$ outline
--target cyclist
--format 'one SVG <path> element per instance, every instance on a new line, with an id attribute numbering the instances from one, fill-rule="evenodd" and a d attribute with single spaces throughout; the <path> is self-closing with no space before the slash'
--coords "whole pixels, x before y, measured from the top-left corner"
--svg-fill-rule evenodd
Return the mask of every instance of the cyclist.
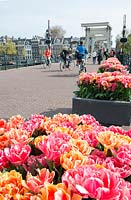
<path id="1" fill-rule="evenodd" d="M 77 47 L 76 50 L 76 54 L 77 64 L 82 63 L 82 65 L 84 65 L 86 57 L 88 53 L 88 52 L 85 46 L 83 45 L 83 41 L 80 41 L 80 43 Z M 79 69 L 82 71 L 83 71 L 83 69 Z M 86 67 L 85 70 L 86 72 Z M 83 66 L 82 68 L 84 68 Z"/>
<path id="2" fill-rule="evenodd" d="M 68 48 L 66 47 L 65 46 L 60 54 L 60 56 L 64 63 L 63 66 L 63 70 L 65 68 L 69 68 L 70 62 L 69 54 L 70 56 Z"/>
<path id="3" fill-rule="evenodd" d="M 51 48 L 49 47 L 47 47 L 44 53 L 45 59 L 46 57 L 46 63 L 48 67 L 51 63 Z"/>

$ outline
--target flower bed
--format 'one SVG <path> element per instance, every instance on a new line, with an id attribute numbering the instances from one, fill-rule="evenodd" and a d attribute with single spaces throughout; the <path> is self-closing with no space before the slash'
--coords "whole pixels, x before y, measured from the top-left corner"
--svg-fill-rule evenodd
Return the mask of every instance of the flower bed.
<path id="1" fill-rule="evenodd" d="M 91 99 L 109 100 L 118 101 L 125 101 L 129 102 L 131 99 L 131 74 L 124 74 L 120 72 L 116 71 L 112 72 L 96 73 L 81 73 L 79 77 L 78 84 L 79 90 L 74 92 L 76 96 L 77 97 Z"/>
<path id="2" fill-rule="evenodd" d="M 77 81 L 78 86 L 78 90 L 74 92 L 75 96 L 72 99 L 72 113 L 81 114 L 79 115 L 86 114 L 90 114 L 94 116 L 100 123 L 108 125 L 115 124 L 113 125 L 118 125 L 122 126 L 123 125 L 130 126 L 131 122 L 131 74 L 128 73 L 127 68 L 126 66 L 121 65 L 117 58 L 109 58 L 108 60 L 104 61 L 105 62 L 101 65 L 96 73 L 81 73 L 79 76 L 78 83 Z"/>
<path id="3" fill-rule="evenodd" d="M 20 115 L 11 117 L 7 123 L 4 119 L 0 120 L 0 191 L 0 199 L 3 200 L 31 200 L 80 200 L 83 198 L 101 200 L 131 200 L 131 144 L 131 129 L 126 131 L 120 127 L 114 126 L 107 127 L 103 126 L 91 115 L 83 115 L 81 116 L 74 114 L 69 115 L 60 113 L 50 118 L 43 115 L 32 115 L 30 119 L 26 121 Z"/>
<path id="4" fill-rule="evenodd" d="M 126 66 L 122 65 L 118 59 L 114 57 L 112 58 L 108 58 L 107 60 L 103 61 L 103 62 L 99 67 L 97 72 L 100 73 L 107 72 L 120 71 L 122 73 L 128 73 L 128 66 Z"/>

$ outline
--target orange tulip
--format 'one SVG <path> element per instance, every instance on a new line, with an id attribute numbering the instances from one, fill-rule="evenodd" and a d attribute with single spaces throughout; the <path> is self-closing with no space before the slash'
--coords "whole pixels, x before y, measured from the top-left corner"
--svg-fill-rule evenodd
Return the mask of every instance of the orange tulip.
<path id="1" fill-rule="evenodd" d="M 73 132 L 73 130 L 69 128 L 65 127 L 57 127 L 53 130 L 58 131 L 62 133 L 65 133 L 71 136 L 72 136 Z"/>
<path id="2" fill-rule="evenodd" d="M 117 135 L 118 139 L 122 145 L 127 144 L 131 144 L 131 138 L 128 136 L 119 134 Z"/>
<path id="3" fill-rule="evenodd" d="M 7 136 L 5 135 L 0 135 L 0 149 L 4 149 L 5 147 L 9 146 L 9 141 Z"/>
<path id="4" fill-rule="evenodd" d="M 97 140 L 104 146 L 105 150 L 118 148 L 121 144 L 121 142 L 118 137 L 118 135 L 111 131 L 104 131 L 106 132 L 102 132 L 98 133 Z"/>
<path id="5" fill-rule="evenodd" d="M 17 129 L 12 128 L 11 130 L 6 133 L 7 136 L 11 144 L 12 143 L 16 144 L 19 143 L 26 144 L 30 142 L 32 139 L 30 136 L 30 133 L 25 130 Z"/>
<path id="6" fill-rule="evenodd" d="M 56 185 L 49 184 L 45 184 L 45 187 L 41 189 L 42 197 L 41 195 L 41 200 L 80 200 L 83 198 L 80 195 L 76 194 L 71 194 L 70 190 L 64 185 L 66 184 L 60 183 Z"/>
<path id="7" fill-rule="evenodd" d="M 72 147 L 72 150 L 76 151 L 80 151 L 81 152 L 83 156 L 88 156 L 94 148 L 90 147 L 86 140 L 72 139 L 71 138 L 70 143 Z"/>
<path id="8" fill-rule="evenodd" d="M 24 123 L 24 118 L 20 115 L 15 115 L 17 116 L 12 116 L 9 120 L 9 124 L 10 128 L 17 128 L 22 124 Z"/>
<path id="9" fill-rule="evenodd" d="M 65 170 L 72 169 L 82 165 L 86 165 L 87 164 L 87 160 L 88 160 L 87 156 L 83 156 L 81 152 L 72 150 L 73 151 L 68 152 L 64 154 L 60 157 L 60 162 L 62 166 Z"/>
<path id="10" fill-rule="evenodd" d="M 14 170 L 11 170 L 13 171 L 2 173 L 0 173 L 0 194 L 1 192 L 0 200 L 4 197 L 4 199 L 11 199 L 11 197 L 14 197 L 17 195 L 15 194 L 23 194 L 23 195 L 29 191 L 23 186 L 23 184 L 22 175 Z M 14 199 L 16 198 L 12 198 Z"/>

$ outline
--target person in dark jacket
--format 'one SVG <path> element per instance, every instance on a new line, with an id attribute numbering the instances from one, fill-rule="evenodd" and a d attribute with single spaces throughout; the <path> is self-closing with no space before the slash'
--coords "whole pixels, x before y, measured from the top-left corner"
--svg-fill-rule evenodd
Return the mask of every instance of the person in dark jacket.
<path id="1" fill-rule="evenodd" d="M 102 59 L 102 54 L 101 49 L 99 49 L 97 55 L 98 66 L 99 64 L 100 66 Z"/>
<path id="2" fill-rule="evenodd" d="M 63 69 L 64 68 L 66 67 L 67 69 L 69 66 L 69 52 L 67 47 L 64 47 L 61 53 L 60 54 L 61 59 L 64 61 Z"/>

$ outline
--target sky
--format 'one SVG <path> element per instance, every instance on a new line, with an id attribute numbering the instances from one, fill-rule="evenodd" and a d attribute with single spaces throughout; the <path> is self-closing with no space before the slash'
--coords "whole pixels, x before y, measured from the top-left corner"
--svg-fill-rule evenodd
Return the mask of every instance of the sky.
<path id="1" fill-rule="evenodd" d="M 62 27 L 66 32 L 65 36 L 68 37 L 72 36 L 75 37 L 85 36 L 84 28 L 81 27 L 81 23 L 104 22 L 109 22 L 112 29 L 112 40 L 115 41 L 116 36 L 121 33 L 123 25 L 123 16 L 126 15 L 126 26 L 128 30 L 131 30 L 131 0 L 62 0 L 4 0 L 0 0 L 0 36 L 8 35 L 9 37 L 13 36 L 17 38 L 19 37 L 24 38 L 31 38 L 36 35 L 45 36 L 45 30 L 47 29 L 48 21 L 50 19 L 50 27 L 58 25 Z"/>

